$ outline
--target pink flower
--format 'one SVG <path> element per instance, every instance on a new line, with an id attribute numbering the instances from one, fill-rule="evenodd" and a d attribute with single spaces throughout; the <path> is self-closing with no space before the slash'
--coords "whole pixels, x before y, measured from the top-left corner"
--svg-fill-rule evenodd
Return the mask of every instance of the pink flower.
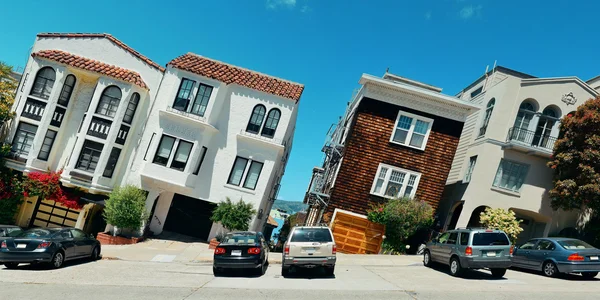
<path id="1" fill-rule="evenodd" d="M 23 194 L 23 196 L 27 198 L 28 196 L 29 198 L 29 195 L 27 191 L 24 191 Z"/>
<path id="2" fill-rule="evenodd" d="M 383 208 L 379 208 L 379 212 L 383 212 Z"/>

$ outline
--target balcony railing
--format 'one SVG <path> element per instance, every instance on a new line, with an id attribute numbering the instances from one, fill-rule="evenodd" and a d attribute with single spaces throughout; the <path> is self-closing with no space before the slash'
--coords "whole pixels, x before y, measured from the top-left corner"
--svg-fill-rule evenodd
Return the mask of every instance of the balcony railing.
<path id="1" fill-rule="evenodd" d="M 507 140 L 509 142 L 518 143 L 522 145 L 526 145 L 533 148 L 540 148 L 547 151 L 553 151 L 554 145 L 557 139 L 558 138 L 548 135 L 536 134 L 536 132 L 524 129 L 514 127 L 509 129 Z"/>
<path id="2" fill-rule="evenodd" d="M 37 100 L 31 99 L 27 99 L 21 115 L 21 116 L 29 118 L 35 120 L 40 121 L 44 113 L 46 104 L 43 102 Z"/>
<path id="3" fill-rule="evenodd" d="M 95 117 L 93 117 L 88 130 L 87 134 L 93 136 L 104 139 L 106 139 L 110 130 L 112 123 L 112 122 L 107 120 Z"/>
<path id="4" fill-rule="evenodd" d="M 313 174 L 313 178 L 309 191 L 311 193 L 323 193 L 323 189 L 325 182 L 324 172 L 314 172 Z"/>

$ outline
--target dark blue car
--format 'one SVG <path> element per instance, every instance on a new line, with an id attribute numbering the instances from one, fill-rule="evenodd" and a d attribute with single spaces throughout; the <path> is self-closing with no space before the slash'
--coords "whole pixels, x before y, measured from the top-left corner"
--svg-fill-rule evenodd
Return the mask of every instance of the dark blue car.
<path id="1" fill-rule="evenodd" d="M 542 271 L 545 276 L 554 277 L 561 273 L 579 273 L 585 278 L 593 278 L 597 276 L 600 270 L 600 250 L 578 239 L 566 238 L 536 238 L 529 241 L 522 245 L 516 247 L 512 259 L 512 266 L 520 268 Z"/>

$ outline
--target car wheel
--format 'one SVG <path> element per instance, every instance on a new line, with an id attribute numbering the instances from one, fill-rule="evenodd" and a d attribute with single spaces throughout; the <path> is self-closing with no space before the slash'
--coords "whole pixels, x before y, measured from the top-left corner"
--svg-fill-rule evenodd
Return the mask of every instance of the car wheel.
<path id="1" fill-rule="evenodd" d="M 213 274 L 215 277 L 219 277 L 223 276 L 224 273 L 225 272 L 220 269 L 213 266 Z"/>
<path id="2" fill-rule="evenodd" d="M 5 267 L 8 269 L 13 269 L 17 268 L 19 264 L 17 263 L 4 263 Z"/>
<path id="3" fill-rule="evenodd" d="M 451 275 L 456 277 L 461 275 L 463 270 L 462 269 L 459 259 L 457 257 L 453 257 L 450 261 L 450 271 Z"/>
<path id="4" fill-rule="evenodd" d="M 285 277 L 289 276 L 290 271 L 290 267 L 284 266 L 282 264 L 281 274 L 284 278 Z"/>
<path id="5" fill-rule="evenodd" d="M 99 251 L 100 253 L 99 248 L 100 247 L 94 247 L 94 248 L 91 253 L 90 258 L 93 261 L 95 261 L 99 259 L 99 254 L 100 256 Z"/>
<path id="6" fill-rule="evenodd" d="M 57 269 L 63 266 L 64 260 L 64 253 L 61 251 L 57 251 L 53 256 L 51 262 L 50 261 L 50 266 L 55 269 Z"/>
<path id="7" fill-rule="evenodd" d="M 326 267 L 325 272 L 326 275 L 330 277 L 334 276 L 335 270 L 335 266 L 329 266 L 331 267 Z"/>
<path id="8" fill-rule="evenodd" d="M 505 275 L 507 270 L 505 269 L 491 269 L 492 276 L 496 278 L 501 278 Z"/>
<path id="9" fill-rule="evenodd" d="M 543 266 L 542 270 L 545 276 L 550 277 L 556 277 L 558 274 L 559 273 L 557 268 L 555 264 L 553 262 L 549 261 L 548 261 L 544 263 Z"/>
<path id="10" fill-rule="evenodd" d="M 585 272 L 581 273 L 582 277 L 586 279 L 591 279 L 596 277 L 599 273 L 600 272 Z"/>
<path id="11" fill-rule="evenodd" d="M 267 268 L 267 264 L 265 261 L 262 265 L 261 263 L 261 267 L 256 270 L 257 275 L 260 276 L 264 275 L 266 272 Z"/>
<path id="12" fill-rule="evenodd" d="M 431 259 L 431 255 L 429 251 L 427 250 L 424 251 L 423 263 L 425 267 L 431 267 L 432 263 Z"/>

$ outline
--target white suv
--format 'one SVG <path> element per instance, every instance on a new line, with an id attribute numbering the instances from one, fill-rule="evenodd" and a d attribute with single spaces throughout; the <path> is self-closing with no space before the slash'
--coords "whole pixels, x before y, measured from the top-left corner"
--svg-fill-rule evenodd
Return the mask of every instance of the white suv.
<path id="1" fill-rule="evenodd" d="M 329 227 L 325 226 L 297 226 L 292 229 L 284 246 L 282 265 L 282 276 L 287 276 L 292 267 L 312 268 L 317 267 L 321 267 L 325 268 L 326 274 L 333 277 L 336 260 L 336 253 L 337 249 L 334 241 L 332 232 Z"/>

